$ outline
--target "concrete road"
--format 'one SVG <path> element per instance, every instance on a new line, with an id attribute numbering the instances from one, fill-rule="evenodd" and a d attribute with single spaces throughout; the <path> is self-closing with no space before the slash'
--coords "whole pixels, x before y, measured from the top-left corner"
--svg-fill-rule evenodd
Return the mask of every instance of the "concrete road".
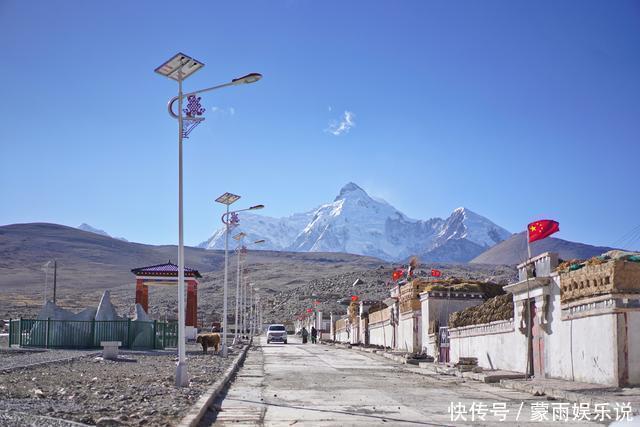
<path id="1" fill-rule="evenodd" d="M 569 425 L 585 424 L 574 420 L 573 404 L 556 401 L 548 401 L 544 398 L 458 378 L 416 373 L 419 369 L 398 364 L 376 355 L 322 345 L 302 344 L 295 338 L 289 338 L 289 344 L 266 344 L 265 338 L 259 338 L 249 353 L 243 367 L 229 389 L 214 405 L 200 425 L 210 425 L 326 426 L 369 425 L 373 424 L 438 426 L 447 425 Z M 554 408 L 557 416 L 553 422 Z M 565 414 L 569 421 L 564 421 Z"/>

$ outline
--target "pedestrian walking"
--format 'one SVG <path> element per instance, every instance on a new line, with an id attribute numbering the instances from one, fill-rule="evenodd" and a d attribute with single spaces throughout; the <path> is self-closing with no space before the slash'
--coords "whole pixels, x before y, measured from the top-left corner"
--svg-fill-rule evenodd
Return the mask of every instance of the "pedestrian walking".
<path id="1" fill-rule="evenodd" d="M 301 331 L 302 341 L 303 344 L 306 344 L 307 342 L 308 336 L 309 334 L 305 327 L 303 327 Z"/>
<path id="2" fill-rule="evenodd" d="M 317 340 L 317 329 L 313 326 L 312 325 L 311 332 L 311 340 L 312 344 L 316 344 Z"/>

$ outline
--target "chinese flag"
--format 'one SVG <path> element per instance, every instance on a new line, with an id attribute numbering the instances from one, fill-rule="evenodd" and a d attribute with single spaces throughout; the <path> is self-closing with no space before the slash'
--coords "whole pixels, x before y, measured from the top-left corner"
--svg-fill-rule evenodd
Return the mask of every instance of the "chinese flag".
<path id="1" fill-rule="evenodd" d="M 440 277 L 442 276 L 442 272 L 441 271 L 436 269 L 432 269 L 431 272 L 431 276 L 434 277 Z"/>
<path id="2" fill-rule="evenodd" d="M 549 220 L 540 220 L 528 224 L 528 234 L 530 243 L 539 240 L 543 239 L 559 231 L 559 224 L 557 221 Z"/>
<path id="3" fill-rule="evenodd" d="M 397 269 L 393 271 L 392 275 L 392 279 L 395 281 L 399 280 L 400 279 L 404 276 L 404 271 L 401 269 Z"/>

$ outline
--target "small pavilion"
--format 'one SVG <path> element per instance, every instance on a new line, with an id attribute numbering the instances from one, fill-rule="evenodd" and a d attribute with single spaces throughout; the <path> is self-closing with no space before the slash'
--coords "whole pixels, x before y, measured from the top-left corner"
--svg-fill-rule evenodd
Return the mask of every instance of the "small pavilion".
<path id="1" fill-rule="evenodd" d="M 136 277 L 136 304 L 140 304 L 144 310 L 148 313 L 148 290 L 149 286 L 178 286 L 178 266 L 170 262 L 167 263 L 131 269 L 131 271 Z M 198 278 L 203 278 L 197 270 L 185 267 L 184 272 L 185 282 L 187 290 L 186 309 L 186 319 L 185 321 L 187 338 L 195 337 L 197 330 L 197 296 Z"/>

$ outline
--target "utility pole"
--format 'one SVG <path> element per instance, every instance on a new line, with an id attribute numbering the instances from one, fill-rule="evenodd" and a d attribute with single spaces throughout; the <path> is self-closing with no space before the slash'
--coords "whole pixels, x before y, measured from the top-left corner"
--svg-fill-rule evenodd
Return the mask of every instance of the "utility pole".
<path id="1" fill-rule="evenodd" d="M 56 297 L 57 281 L 57 262 L 58 261 L 54 260 L 54 272 L 53 291 L 53 302 L 55 305 L 56 301 Z"/>

